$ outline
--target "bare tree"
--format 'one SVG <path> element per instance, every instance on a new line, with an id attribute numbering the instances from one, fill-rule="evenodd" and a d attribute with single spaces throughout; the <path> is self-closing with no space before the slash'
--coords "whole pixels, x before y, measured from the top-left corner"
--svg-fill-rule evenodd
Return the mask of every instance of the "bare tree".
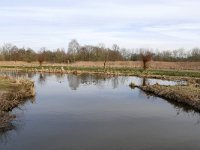
<path id="1" fill-rule="evenodd" d="M 68 52 L 73 58 L 74 63 L 76 59 L 76 54 L 80 48 L 80 46 L 76 39 L 72 39 L 74 40 L 71 40 L 68 46 Z"/>
<path id="2" fill-rule="evenodd" d="M 99 42 L 98 47 L 103 53 L 104 65 L 104 72 L 106 68 L 106 64 L 108 59 L 108 49 L 105 48 L 105 44 L 104 43 L 100 43 Z"/>
<path id="3" fill-rule="evenodd" d="M 104 43 L 99 43 L 98 46 L 100 49 L 105 49 L 105 47 L 106 47 Z"/>
<path id="4" fill-rule="evenodd" d="M 104 55 L 104 72 L 106 68 L 106 64 L 108 59 L 108 50 L 105 50 Z"/>
<path id="5" fill-rule="evenodd" d="M 153 55 L 153 53 L 148 50 L 147 51 L 143 50 L 140 51 L 140 55 L 143 65 L 143 69 L 145 70 L 149 68 L 149 63 L 152 59 Z"/>
<path id="6" fill-rule="evenodd" d="M 41 48 L 41 51 L 38 53 L 37 58 L 38 61 L 39 63 L 41 67 L 43 63 L 45 60 L 45 48 Z"/>
<path id="7" fill-rule="evenodd" d="M 114 51 L 119 51 L 120 49 L 120 48 L 117 44 L 113 44 L 112 49 Z"/>
<path id="8" fill-rule="evenodd" d="M 11 53 L 10 51 L 12 60 L 14 60 L 16 62 L 18 59 L 18 50 L 17 46 L 13 46 L 11 49 Z"/>
<path id="9" fill-rule="evenodd" d="M 6 60 L 12 61 L 11 60 L 11 54 L 12 48 L 14 45 L 10 43 L 5 43 L 2 48 L 4 54 L 6 58 Z"/>

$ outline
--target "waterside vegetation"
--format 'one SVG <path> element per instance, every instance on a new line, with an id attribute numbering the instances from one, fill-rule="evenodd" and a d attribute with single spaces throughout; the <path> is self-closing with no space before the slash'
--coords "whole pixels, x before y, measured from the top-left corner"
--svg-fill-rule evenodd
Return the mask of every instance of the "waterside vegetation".
<path id="1" fill-rule="evenodd" d="M 12 128 L 12 124 L 11 122 L 15 117 L 14 115 L 10 115 L 9 112 L 14 108 L 19 106 L 19 105 L 24 103 L 28 98 L 33 98 L 35 95 L 34 83 L 32 81 L 24 79 L 14 79 L 10 77 L 2 76 L 0 76 L 0 132 L 2 132 L 8 130 Z"/>
<path id="2" fill-rule="evenodd" d="M 194 80 L 186 83 L 188 84 L 186 85 L 160 85 L 157 83 L 153 85 L 147 84 L 139 85 L 135 85 L 133 81 L 130 85 L 131 88 L 138 88 L 149 94 L 166 99 L 167 100 L 180 103 L 185 104 L 189 106 L 198 111 L 200 111 L 200 84 L 195 82 Z"/>

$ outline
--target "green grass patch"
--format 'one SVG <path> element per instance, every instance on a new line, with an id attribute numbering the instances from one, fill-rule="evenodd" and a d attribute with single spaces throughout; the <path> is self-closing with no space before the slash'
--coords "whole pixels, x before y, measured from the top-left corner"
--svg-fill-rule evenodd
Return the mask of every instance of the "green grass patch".
<path id="1" fill-rule="evenodd" d="M 0 69 L 18 69 L 22 71 L 31 71 L 35 70 L 40 71 L 58 72 L 62 70 L 63 69 L 66 71 L 84 71 L 90 73 L 90 72 L 103 73 L 105 72 L 110 73 L 118 73 L 126 75 L 134 75 L 138 76 L 143 75 L 151 75 L 172 76 L 189 77 L 193 77 L 200 78 L 200 71 L 194 71 L 180 70 L 182 71 L 174 70 L 149 70 L 145 71 L 141 68 L 122 67 L 106 67 L 106 69 L 103 68 L 105 67 L 84 67 L 66 66 L 39 66 L 33 67 L 11 66 L 1 66 Z"/>

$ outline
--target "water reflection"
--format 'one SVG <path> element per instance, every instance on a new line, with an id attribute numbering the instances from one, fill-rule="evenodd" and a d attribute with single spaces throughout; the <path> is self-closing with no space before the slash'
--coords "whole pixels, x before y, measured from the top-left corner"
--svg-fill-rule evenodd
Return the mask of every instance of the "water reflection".
<path id="1" fill-rule="evenodd" d="M 0 132 L 0 143 L 3 144 L 7 144 L 10 139 L 11 139 L 11 134 L 10 136 L 9 131 L 12 131 L 10 130 L 15 131 L 17 130 L 15 129 L 17 129 L 15 125 L 10 123 L 9 127 L 7 128 L 1 129 Z"/>
<path id="2" fill-rule="evenodd" d="M 37 95 L 36 98 L 37 103 L 30 105 L 27 103 L 22 107 L 22 111 L 18 109 L 11 113 L 16 114 L 24 113 L 20 119 L 17 117 L 18 122 L 13 129 L 0 135 L 3 139 L 0 143 L 0 149 L 12 150 L 13 149 L 18 150 L 27 149 L 31 150 L 40 149 L 68 149 L 79 150 L 83 149 L 92 150 L 97 150 L 108 149 L 110 150 L 123 149 L 198 149 L 200 145 L 198 140 L 200 137 L 200 118 L 199 112 L 181 104 L 168 101 L 155 97 L 136 88 L 132 90 L 128 86 L 131 81 L 140 85 L 154 84 L 157 83 L 166 85 L 171 84 L 173 85 L 178 83 L 160 80 L 150 79 L 146 79 L 134 77 L 91 75 L 76 75 L 70 74 L 66 75 L 56 74 L 38 74 L 28 76 L 35 81 Z M 17 134 L 12 134 L 16 132 L 20 132 Z M 25 106 L 27 111 L 24 111 Z M 5 145 L 1 143 L 6 143 Z"/>
<path id="3" fill-rule="evenodd" d="M 148 81 L 147 80 L 146 78 L 143 78 L 142 82 L 142 86 L 146 86 Z"/>
<path id="4" fill-rule="evenodd" d="M 200 111 L 196 109 L 195 109 L 192 107 L 183 103 L 177 102 L 172 100 L 168 100 L 166 99 L 164 100 L 171 104 L 174 108 L 176 111 L 178 116 L 181 112 L 182 112 L 194 114 L 196 115 L 197 113 L 199 116 L 200 112 Z M 140 95 L 144 95 L 148 98 L 146 99 L 150 99 L 155 101 L 159 100 L 157 99 L 162 100 L 153 94 L 146 92 L 145 92 L 141 90 L 140 91 Z"/>
<path id="5" fill-rule="evenodd" d="M 178 116 L 181 112 L 191 113 L 190 114 L 196 115 L 198 114 L 198 117 L 200 112 L 200 111 L 188 105 L 178 102 L 172 100 L 168 100 L 166 99 L 167 102 L 171 104 L 174 108 L 176 111 Z M 185 82 L 179 81 L 174 82 L 170 81 L 163 81 L 163 79 L 161 83 L 160 84 L 159 80 L 145 78 L 144 77 L 141 81 L 141 83 L 139 85 L 143 86 L 155 84 L 155 80 L 156 82 L 156 84 L 167 85 L 184 84 L 185 84 Z M 147 99 L 157 100 L 157 96 L 154 95 L 154 94 L 142 91 L 141 89 L 140 91 L 140 95 L 144 95 L 148 98 Z M 200 120 L 196 121 L 199 122 L 199 121 Z M 151 81 L 153 80 L 153 82 Z M 132 88 L 131 86 L 130 88 Z"/>
<path id="6" fill-rule="evenodd" d="M 161 85 L 171 85 L 182 84 L 186 84 L 186 82 L 177 80 L 178 81 L 171 81 L 158 79 L 142 78 L 137 77 L 117 76 L 112 76 L 96 74 L 97 75 L 85 74 L 78 75 L 72 74 L 64 74 L 40 73 L 30 73 L 32 72 L 26 73 L 20 72 L 16 72 L 12 71 L 14 72 L 1 72 L 0 74 L 11 76 L 19 78 L 29 78 L 34 80 L 36 77 L 37 82 L 41 85 L 43 85 L 46 83 L 47 79 L 53 76 L 57 78 L 55 79 L 59 82 L 63 82 L 64 79 L 67 78 L 69 86 L 72 90 L 76 90 L 78 89 L 80 85 L 95 85 L 101 88 L 102 88 L 108 84 L 108 83 L 111 84 L 113 89 L 115 89 L 119 87 L 119 84 L 123 85 L 124 84 L 128 81 L 131 82 L 132 80 L 135 84 L 140 85 L 154 84 L 158 83 Z M 131 83 L 126 83 L 129 84 Z"/>
<path id="7" fill-rule="evenodd" d="M 128 77 L 122 76 L 121 77 L 113 76 L 96 75 L 83 74 L 79 75 L 69 74 L 67 76 L 69 86 L 72 90 L 76 90 L 78 89 L 80 85 L 94 85 L 99 87 L 102 88 L 108 83 L 111 82 L 112 88 L 115 89 L 119 87 L 119 84 L 124 84 L 126 80 L 127 82 Z"/>
<path id="8" fill-rule="evenodd" d="M 69 87 L 73 90 L 77 90 L 77 89 L 79 86 L 81 82 L 81 80 L 78 76 L 71 74 L 70 73 L 67 77 L 69 85 Z"/>
<path id="9" fill-rule="evenodd" d="M 2 134 L 8 131 L 15 129 L 15 127 L 11 121 L 9 121 L 15 118 L 15 115 L 12 115 L 8 112 L 4 112 L 0 111 L 0 134 Z"/>
<path id="10" fill-rule="evenodd" d="M 5 144 L 5 145 L 9 143 L 9 142 L 12 138 L 12 136 L 14 132 L 19 134 L 23 127 L 25 125 L 23 120 L 19 120 L 17 117 L 20 117 L 18 116 L 16 117 L 16 116 L 9 113 L 7 114 L 6 115 L 6 116 L 15 117 L 17 118 L 16 119 L 10 122 L 8 122 L 6 126 L 0 128 L 0 142 L 1 144 Z"/>
<path id="11" fill-rule="evenodd" d="M 44 85 L 46 81 L 47 75 L 48 74 L 40 73 L 38 78 L 38 82 L 40 85 Z"/>
<path id="12" fill-rule="evenodd" d="M 0 72 L 0 75 L 11 76 L 17 78 L 33 78 L 37 75 L 34 73 L 30 72 L 26 73 L 19 71 L 8 71 L 10 72 L 7 71 L 5 72 Z"/>
<path id="13" fill-rule="evenodd" d="M 118 88 L 120 84 L 123 85 L 126 83 L 128 84 L 130 81 L 130 77 L 122 76 L 114 76 L 96 75 L 84 74 L 78 75 L 70 74 L 66 75 L 60 74 L 55 74 L 55 76 L 58 82 L 60 82 L 67 76 L 68 84 L 71 90 L 78 90 L 78 88 L 82 85 L 93 85 L 103 88 L 108 84 L 112 85 L 113 90 L 114 89 Z M 157 83 L 161 85 L 171 85 L 184 84 L 187 82 L 181 81 L 172 81 L 156 79 L 144 78 L 132 77 L 132 81 L 133 79 L 138 85 L 142 85 L 143 86 L 157 84 Z M 178 116 L 181 112 L 183 112 L 190 113 L 195 115 L 199 115 L 199 110 L 196 110 L 190 106 L 174 101 L 166 100 L 168 102 L 173 106 L 177 113 Z M 157 100 L 158 98 L 150 93 L 143 92 L 142 90 L 139 90 L 140 95 L 143 96 L 147 97 L 147 99 L 150 99 Z M 46 75 L 48 74 L 45 74 L 43 75 L 45 79 L 42 83 L 45 83 L 47 76 L 49 76 L 53 74 Z"/>
<path id="14" fill-rule="evenodd" d="M 0 111 L 0 143 L 2 143 L 6 144 L 9 140 L 11 135 L 11 131 L 14 132 L 19 133 L 21 128 L 23 127 L 25 123 L 24 123 L 23 119 L 21 121 L 20 116 L 22 119 L 24 115 L 24 105 L 26 105 L 28 103 L 34 104 L 35 102 L 35 98 L 30 98 L 32 99 L 27 99 L 11 112 L 6 112 L 4 111 Z M 13 112 L 21 110 L 21 114 L 19 115 L 12 113 Z"/>
<path id="15" fill-rule="evenodd" d="M 114 89 L 118 88 L 119 84 L 119 78 L 116 76 L 112 78 L 112 86 Z M 124 81 L 123 79 L 122 81 Z"/>

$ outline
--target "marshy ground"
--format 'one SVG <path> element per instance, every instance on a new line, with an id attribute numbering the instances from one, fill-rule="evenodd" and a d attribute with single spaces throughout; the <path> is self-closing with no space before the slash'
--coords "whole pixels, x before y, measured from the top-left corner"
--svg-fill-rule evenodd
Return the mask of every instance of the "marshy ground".
<path id="1" fill-rule="evenodd" d="M 174 62 L 174 68 L 171 66 L 173 63 L 167 64 L 169 65 L 164 66 L 164 63 L 161 62 L 161 67 L 163 66 L 163 68 L 155 67 L 157 66 L 155 65 L 160 66 L 157 62 L 153 62 L 152 61 L 151 66 L 148 70 L 149 71 L 144 71 L 141 66 L 141 62 L 127 63 L 129 62 L 121 62 L 121 64 L 118 62 L 108 62 L 105 68 L 103 66 L 103 62 L 93 62 L 93 65 L 88 62 L 88 63 L 80 65 L 77 61 L 77 63 L 69 64 L 51 64 L 45 63 L 41 66 L 40 66 L 36 63 L 29 63 L 31 64 L 26 63 L 25 62 L 23 66 L 20 62 L 13 63 L 10 62 L 6 63 L 2 63 L 1 61 L 0 66 L 0 71 L 18 71 L 29 72 L 56 73 L 60 73 L 65 74 L 63 73 L 84 74 L 86 73 L 95 74 L 120 75 L 129 76 L 135 76 L 151 78 L 170 79 L 170 80 L 179 78 L 184 80 L 189 78 L 193 78 L 200 79 L 200 72 L 198 66 L 198 62 L 195 62 L 193 67 L 188 67 L 194 63 L 191 62 L 189 66 L 185 61 L 185 67 L 180 67 L 181 65 L 184 66 L 184 63 L 178 63 Z"/>
<path id="2" fill-rule="evenodd" d="M 151 85 L 147 84 L 141 85 L 136 85 L 133 83 L 130 84 L 131 87 L 134 88 L 136 87 L 150 94 L 152 94 L 156 96 L 161 97 L 167 100 L 169 100 L 180 103 L 186 104 L 199 111 L 200 109 L 200 86 L 199 84 L 194 82 L 195 83 L 188 83 L 188 85 L 161 85 L 157 84 Z"/>
<path id="3" fill-rule="evenodd" d="M 40 67 L 37 62 L 30 63 L 20 62 L 0 62 L 0 71 L 6 71 L 29 72 L 38 73 L 36 72 L 44 73 L 75 74 L 97 74 L 115 76 L 136 76 L 144 78 L 151 78 L 167 80 L 179 80 L 188 82 L 192 81 L 196 82 L 189 85 L 181 85 L 167 86 L 155 84 L 156 85 L 144 85 L 146 86 L 131 85 L 134 87 L 138 87 L 144 91 L 166 99 L 171 100 L 178 102 L 187 104 L 191 106 L 195 109 L 200 110 L 200 89 L 199 84 L 194 84 L 198 81 L 200 81 L 200 73 L 199 62 L 151 62 L 151 65 L 149 69 L 145 71 L 141 68 L 141 62 L 138 61 L 134 62 L 107 62 L 106 67 L 103 67 L 103 62 L 77 62 L 70 64 L 55 64 L 45 63 Z M 33 83 L 26 80 L 15 80 L 4 77 L 1 77 L 0 80 L 2 80 L 0 84 L 0 110 L 4 111 L 8 111 L 22 103 L 24 98 L 29 97 L 34 95 Z"/>
<path id="4" fill-rule="evenodd" d="M 9 110 L 10 112 L 12 109 L 25 102 L 26 99 L 29 98 L 34 97 L 35 93 L 34 87 L 34 83 L 32 81 L 23 79 L 14 79 L 9 77 L 1 76 L 0 77 L 0 130 L 6 130 L 10 128 L 12 128 L 12 126 L 10 122 L 12 120 L 16 117 L 14 116 L 9 114 Z"/>
<path id="5" fill-rule="evenodd" d="M 96 149 L 107 149 L 114 150 L 119 148 L 126 149 L 130 149 L 134 148 L 139 149 L 151 148 L 154 149 L 158 148 L 173 149 L 172 146 L 178 149 L 182 149 L 193 141 L 192 148 L 200 146 L 198 141 L 200 133 L 199 117 L 199 113 L 192 109 L 166 101 L 161 98 L 147 95 L 139 89 L 130 89 L 128 85 L 133 81 L 139 85 L 143 83 L 143 78 L 128 76 L 108 76 L 87 74 L 83 75 L 65 74 L 33 73 L 11 72 L 6 72 L 1 74 L 17 77 L 29 77 L 35 84 L 37 95 L 35 98 L 36 102 L 34 104 L 27 102 L 18 109 L 14 109 L 11 113 L 16 115 L 16 120 L 11 122 L 17 127 L 2 135 L 3 141 L 0 141 L 0 149 L 17 149 L 15 150 L 27 149 L 34 150 L 43 147 L 54 147 L 57 149 L 80 149 L 80 147 L 91 150 Z M 174 85 L 179 84 L 179 82 L 154 79 L 147 79 L 148 83 L 152 85 L 157 82 L 162 85 Z M 149 142 L 144 145 L 144 140 Z M 184 147 L 181 143 L 185 143 Z M 114 142 L 114 145 L 110 144 Z"/>

